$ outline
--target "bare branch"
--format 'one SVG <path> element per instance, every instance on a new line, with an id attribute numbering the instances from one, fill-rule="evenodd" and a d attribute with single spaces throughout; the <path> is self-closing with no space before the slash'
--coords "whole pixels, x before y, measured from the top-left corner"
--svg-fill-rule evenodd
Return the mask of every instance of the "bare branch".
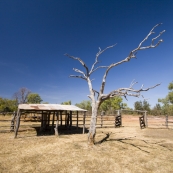
<path id="1" fill-rule="evenodd" d="M 87 80 L 85 77 L 81 76 L 74 75 L 70 75 L 69 77 L 73 77 L 80 78 L 86 80 Z"/>
<path id="2" fill-rule="evenodd" d="M 74 71 L 80 73 L 84 75 L 84 77 L 86 77 L 85 73 L 82 71 L 75 68 L 73 68 Z"/>
<path id="3" fill-rule="evenodd" d="M 132 88 L 120 88 L 117 90 L 115 90 L 111 92 L 108 94 L 102 94 L 101 97 L 102 100 L 106 100 L 112 97 L 121 96 L 125 97 L 126 99 L 126 96 L 131 96 L 138 97 L 142 94 L 139 94 L 144 91 L 147 91 L 156 87 L 160 85 L 161 84 L 157 84 L 153 86 L 148 88 L 144 89 L 142 87 L 138 90 L 136 90 Z"/>
<path id="4" fill-rule="evenodd" d="M 104 50 L 101 50 L 100 46 L 99 48 L 99 51 L 96 55 L 95 61 L 93 65 L 92 66 L 91 70 L 90 70 L 89 74 L 93 73 L 93 72 L 99 68 L 97 68 L 94 70 L 94 68 L 97 63 L 99 63 L 98 58 L 103 52 L 110 48 L 113 48 L 116 44 L 106 47 Z M 99 67 L 102 68 L 103 68 L 103 67 Z M 103 66 L 105 67 L 107 66 Z"/>
<path id="5" fill-rule="evenodd" d="M 137 83 L 139 82 L 135 82 L 135 78 L 131 83 L 129 88 L 131 88 Z"/>
<path id="6" fill-rule="evenodd" d="M 67 54 L 65 54 L 65 56 L 69 56 L 68 57 L 73 59 L 76 60 L 77 60 L 83 65 L 86 70 L 87 77 L 88 75 L 89 77 L 89 72 L 88 68 L 84 62 L 84 61 L 77 57 L 71 56 Z"/>
<path id="7" fill-rule="evenodd" d="M 159 35 L 153 38 L 152 39 L 151 44 L 148 46 L 146 46 L 142 47 L 142 44 L 148 39 L 150 35 L 154 34 L 154 32 L 153 32 L 155 28 L 161 25 L 162 23 L 159 24 L 155 25 L 148 34 L 140 43 L 137 48 L 136 48 L 130 52 L 128 56 L 124 59 L 116 63 L 112 63 L 107 69 L 103 77 L 102 84 L 100 89 L 100 93 L 103 94 L 104 89 L 107 75 L 110 69 L 116 66 L 129 61 L 133 58 L 136 58 L 136 55 L 139 50 L 143 50 L 151 48 L 155 48 L 156 47 L 163 41 L 162 39 L 160 40 L 154 45 L 154 41 L 162 35 L 165 31 L 164 29 L 162 32 L 161 31 Z"/>
<path id="8" fill-rule="evenodd" d="M 100 66 L 96 68 L 92 71 L 90 71 L 89 75 L 90 73 L 90 75 L 95 71 L 100 68 L 108 68 L 110 66 Z"/>

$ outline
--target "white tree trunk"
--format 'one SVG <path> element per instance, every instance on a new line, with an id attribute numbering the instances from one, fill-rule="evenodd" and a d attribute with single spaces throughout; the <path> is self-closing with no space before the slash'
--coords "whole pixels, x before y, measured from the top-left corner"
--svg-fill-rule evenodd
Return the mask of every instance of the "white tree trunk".
<path id="1" fill-rule="evenodd" d="M 99 108 L 97 103 L 93 103 L 92 106 L 92 112 L 90 126 L 88 136 L 88 143 L 92 145 L 95 143 L 95 139 L 96 131 L 97 118 L 98 108 Z"/>

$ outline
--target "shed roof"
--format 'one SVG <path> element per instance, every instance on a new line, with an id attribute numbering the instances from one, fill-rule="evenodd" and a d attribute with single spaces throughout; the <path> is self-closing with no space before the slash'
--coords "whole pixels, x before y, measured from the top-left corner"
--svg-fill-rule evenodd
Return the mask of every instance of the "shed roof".
<path id="1" fill-rule="evenodd" d="M 88 111 L 83 109 L 82 109 L 74 105 L 69 105 L 53 104 L 19 104 L 18 109 L 23 110 L 59 110 L 66 111 L 64 110 L 69 111 Z"/>

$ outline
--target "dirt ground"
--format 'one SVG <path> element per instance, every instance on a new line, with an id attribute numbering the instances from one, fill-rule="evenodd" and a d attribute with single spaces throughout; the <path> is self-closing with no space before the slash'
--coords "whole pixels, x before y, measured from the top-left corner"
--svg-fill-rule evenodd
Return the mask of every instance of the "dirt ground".
<path id="1" fill-rule="evenodd" d="M 88 146 L 87 141 L 87 134 L 66 134 L 62 134 L 58 137 L 50 135 L 37 136 L 36 130 L 30 130 L 20 131 L 17 139 L 14 139 L 14 132 L 2 133 L 3 129 L 7 129 L 7 122 L 9 126 L 9 121 L 1 121 L 9 118 L 0 117 L 0 126 L 1 130 L 0 137 L 0 173 L 13 172 L 31 172 L 70 173 L 103 173 L 107 172 L 114 173 L 129 173 L 148 173 L 152 172 L 165 173 L 173 173 L 173 128 L 166 129 L 164 125 L 165 121 L 164 117 L 148 117 L 149 127 L 141 130 L 139 126 L 139 120 L 138 116 L 128 116 L 124 115 L 122 121 L 123 123 L 121 128 L 98 128 L 96 138 L 96 146 Z M 27 122 L 28 127 L 34 124 Z"/>

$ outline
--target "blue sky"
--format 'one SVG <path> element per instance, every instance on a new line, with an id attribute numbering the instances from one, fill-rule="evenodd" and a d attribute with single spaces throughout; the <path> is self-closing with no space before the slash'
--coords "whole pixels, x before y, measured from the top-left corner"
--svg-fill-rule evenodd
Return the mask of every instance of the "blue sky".
<path id="1" fill-rule="evenodd" d="M 117 43 L 115 47 L 108 50 L 100 56 L 101 65 L 109 65 L 114 62 L 120 61 L 126 57 L 132 49 L 136 48 L 138 45 L 148 33 L 154 25 L 161 22 L 164 24 L 156 29 L 156 34 L 165 29 L 166 31 L 161 37 L 164 41 L 158 48 L 141 51 L 137 55 L 137 59 L 133 59 L 129 62 L 116 67 L 110 71 L 107 80 L 105 91 L 107 93 L 120 87 L 128 87 L 134 78 L 138 83 L 135 88 L 139 88 L 143 83 L 146 88 L 161 82 L 160 86 L 143 94 L 145 98 L 149 98 L 149 102 L 153 107 L 158 99 L 165 97 L 168 92 L 167 86 L 173 79 L 173 18 L 173 0 L 162 0 L 130 0 L 94 0 L 35 0 L 26 1 L 20 0 L 6 0 L 0 2 L 0 97 L 12 98 L 12 96 L 20 87 L 26 87 L 35 93 L 39 94 L 45 102 L 54 103 L 59 103 L 70 100 L 75 104 L 88 99 L 89 90 L 86 82 L 81 79 L 69 78 L 69 75 L 74 74 L 73 67 L 83 70 L 83 68 L 79 63 L 63 55 L 66 53 L 80 57 L 90 68 L 95 59 L 95 56 L 98 51 L 98 47 L 104 48 L 110 45 Z M 93 76 L 94 80 L 93 82 L 94 88 L 99 90 L 104 69 L 100 69 Z M 128 97 L 128 101 L 124 101 L 131 107 L 133 107 L 133 103 L 143 99 Z M 150 40 L 145 43 L 150 45 Z"/>

